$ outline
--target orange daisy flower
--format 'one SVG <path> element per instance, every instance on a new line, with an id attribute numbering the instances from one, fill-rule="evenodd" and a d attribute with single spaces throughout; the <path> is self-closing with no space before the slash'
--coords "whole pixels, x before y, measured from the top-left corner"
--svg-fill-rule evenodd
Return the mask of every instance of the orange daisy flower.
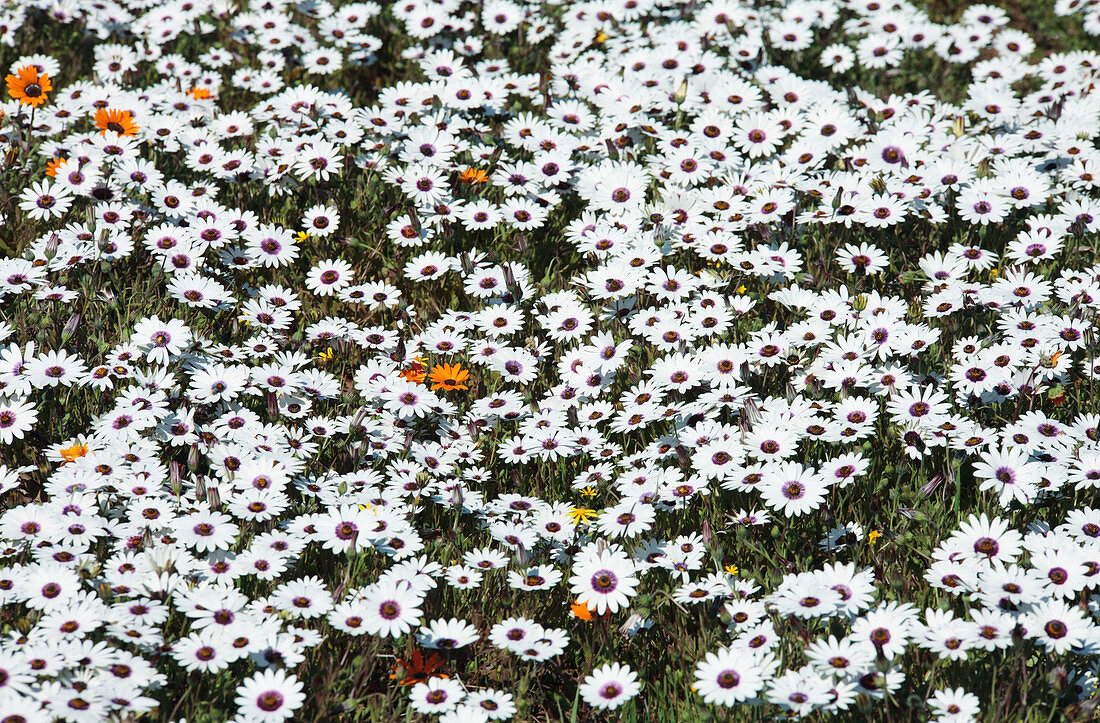
<path id="1" fill-rule="evenodd" d="M 62 166 L 64 166 L 68 161 L 68 159 L 61 157 L 55 157 L 50 160 L 47 165 L 46 174 L 51 177 L 55 177 Z"/>
<path id="2" fill-rule="evenodd" d="M 187 92 L 191 97 L 197 100 L 208 99 L 212 97 L 211 91 L 205 88 L 193 87 Z"/>
<path id="3" fill-rule="evenodd" d="M 139 128 L 135 122 L 131 111 L 101 108 L 96 111 L 95 118 L 95 123 L 103 135 L 108 131 L 113 131 L 123 136 L 134 136 Z"/>
<path id="4" fill-rule="evenodd" d="M 60 454 L 63 459 L 68 462 L 72 462 L 81 457 L 85 456 L 88 451 L 88 446 L 79 442 L 67 447 L 60 449 Z"/>
<path id="5" fill-rule="evenodd" d="M 398 679 L 399 675 L 403 678 L 399 681 L 401 685 L 411 685 L 425 681 L 432 677 L 449 678 L 446 674 L 435 672 L 442 666 L 444 661 L 438 655 L 433 653 L 425 661 L 419 649 L 414 651 L 409 662 L 399 659 L 397 664 L 392 669 L 391 679 Z"/>
<path id="6" fill-rule="evenodd" d="M 487 182 L 489 177 L 488 173 L 484 170 L 479 168 L 469 167 L 462 171 L 459 176 L 460 180 L 469 183 L 479 184 Z"/>
<path id="7" fill-rule="evenodd" d="M 21 104 L 36 107 L 48 101 L 47 93 L 53 90 L 51 81 L 47 73 L 39 74 L 38 69 L 31 64 L 18 69 L 16 74 L 10 74 L 6 76 L 6 80 L 9 95 L 14 99 L 18 100 Z"/>
<path id="8" fill-rule="evenodd" d="M 570 611 L 573 616 L 583 621 L 591 621 L 598 618 L 607 618 L 612 614 L 606 610 L 602 615 L 596 612 L 583 603 L 577 598 L 570 606 Z"/>
<path id="9" fill-rule="evenodd" d="M 428 378 L 432 382 L 431 391 L 442 389 L 449 391 L 454 390 L 466 390 L 469 388 L 463 383 L 469 376 L 469 371 L 462 368 L 460 364 L 451 365 L 447 364 L 434 366 Z"/>
<path id="10" fill-rule="evenodd" d="M 589 608 L 578 600 L 570 605 L 572 615 L 577 618 L 584 621 L 590 621 L 594 618 L 593 614 Z"/>
<path id="11" fill-rule="evenodd" d="M 424 360 L 415 357 L 409 365 L 400 371 L 400 375 L 408 381 L 415 384 L 422 384 L 426 377 L 426 371 L 424 365 Z"/>

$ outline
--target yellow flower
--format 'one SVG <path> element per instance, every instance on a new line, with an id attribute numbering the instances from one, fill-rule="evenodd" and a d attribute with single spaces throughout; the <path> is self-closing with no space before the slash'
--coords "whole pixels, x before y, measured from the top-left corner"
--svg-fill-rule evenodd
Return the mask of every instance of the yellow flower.
<path id="1" fill-rule="evenodd" d="M 868 542 L 872 545 L 876 543 L 878 539 L 882 536 L 882 533 L 876 530 L 872 530 L 868 535 Z"/>
<path id="2" fill-rule="evenodd" d="M 737 576 L 739 572 L 739 568 L 735 565 L 727 565 L 724 569 L 727 574 L 731 576 Z"/>
<path id="3" fill-rule="evenodd" d="M 601 30 L 597 34 L 595 38 L 595 43 L 601 44 L 608 40 L 610 36 L 606 34 Z"/>
<path id="4" fill-rule="evenodd" d="M 590 517 L 595 517 L 597 513 L 596 510 L 585 508 L 571 508 L 567 515 L 577 524 L 587 524 Z"/>
<path id="5" fill-rule="evenodd" d="M 747 287 L 744 285 L 740 285 L 736 290 L 736 294 L 741 295 L 742 295 L 747 291 Z"/>
<path id="6" fill-rule="evenodd" d="M 310 239 L 311 235 L 306 231 L 301 231 L 296 235 L 296 239 L 298 243 L 303 243 Z"/>
<path id="7" fill-rule="evenodd" d="M 317 357 L 318 362 L 322 363 L 332 360 L 334 355 L 333 350 L 329 346 L 325 351 L 318 354 Z"/>
<path id="8" fill-rule="evenodd" d="M 363 503 L 358 505 L 359 510 L 372 510 L 375 508 L 369 503 Z"/>
<path id="9" fill-rule="evenodd" d="M 594 497 L 598 492 L 590 485 L 582 489 L 581 492 L 582 495 L 588 497 Z"/>

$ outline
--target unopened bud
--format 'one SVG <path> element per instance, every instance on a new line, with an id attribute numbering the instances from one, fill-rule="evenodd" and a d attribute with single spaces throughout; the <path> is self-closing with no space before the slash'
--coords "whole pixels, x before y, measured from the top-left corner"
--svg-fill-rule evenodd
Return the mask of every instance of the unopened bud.
<path id="1" fill-rule="evenodd" d="M 195 480 L 194 489 L 196 498 L 201 500 L 207 497 L 207 490 L 204 477 L 197 477 Z"/>
<path id="2" fill-rule="evenodd" d="M 1048 673 L 1048 681 L 1053 689 L 1058 693 L 1062 693 L 1066 690 L 1068 679 L 1068 674 L 1067 669 L 1063 666 L 1058 666 Z"/>
<path id="3" fill-rule="evenodd" d="M 511 268 L 506 265 L 503 268 L 503 274 L 506 287 L 509 293 L 512 297 L 513 302 L 519 301 L 522 295 L 522 290 L 515 278 Z M 522 240 L 522 235 L 519 236 Z"/>
<path id="4" fill-rule="evenodd" d="M 210 487 L 207 492 L 207 500 L 212 510 L 221 511 L 222 507 L 219 490 L 215 487 Z"/>
<path id="5" fill-rule="evenodd" d="M 526 566 L 529 562 L 531 558 L 530 554 L 523 545 L 518 545 L 515 554 L 515 559 L 518 565 L 522 567 Z"/>
<path id="6" fill-rule="evenodd" d="M 673 101 L 678 105 L 682 104 L 687 100 L 688 86 L 688 79 L 685 77 L 680 84 L 673 97 Z"/>
<path id="7" fill-rule="evenodd" d="M 677 445 L 675 449 L 679 463 L 683 467 L 690 468 L 691 464 L 691 457 L 686 447 L 682 445 Z"/>
<path id="8" fill-rule="evenodd" d="M 79 326 L 82 317 L 80 313 L 77 312 L 72 315 L 63 328 L 61 338 L 61 342 L 63 346 L 73 335 Z"/>

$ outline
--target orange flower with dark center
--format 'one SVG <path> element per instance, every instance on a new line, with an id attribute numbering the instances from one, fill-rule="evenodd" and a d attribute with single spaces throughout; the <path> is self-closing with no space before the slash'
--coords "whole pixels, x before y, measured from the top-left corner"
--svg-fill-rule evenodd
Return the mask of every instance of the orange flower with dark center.
<path id="1" fill-rule="evenodd" d="M 479 168 L 469 167 L 462 171 L 459 176 L 460 180 L 469 183 L 479 184 L 487 182 L 489 177 L 488 173 L 484 170 Z"/>
<path id="2" fill-rule="evenodd" d="M 101 108 L 96 111 L 95 118 L 96 127 L 104 134 L 108 131 L 113 131 L 122 136 L 134 136 L 139 128 L 135 122 L 131 111 Z"/>
<path id="3" fill-rule="evenodd" d="M 414 358 L 410 365 L 401 370 L 400 375 L 408 381 L 415 384 L 422 384 L 426 377 L 426 371 L 424 365 L 424 361 L 418 358 Z"/>
<path id="4" fill-rule="evenodd" d="M 62 166 L 64 166 L 68 161 L 68 159 L 61 157 L 55 157 L 50 160 L 47 165 L 46 174 L 51 177 L 55 177 Z"/>
<path id="5" fill-rule="evenodd" d="M 444 661 L 438 655 L 433 653 L 425 661 L 420 650 L 415 650 L 409 662 L 399 659 L 397 664 L 393 666 L 390 678 L 395 680 L 401 677 L 400 685 L 411 685 L 425 681 L 432 677 L 449 678 L 446 674 L 435 672 L 442 666 Z"/>
<path id="6" fill-rule="evenodd" d="M 448 391 L 455 390 L 467 390 L 468 388 L 463 382 L 469 378 L 469 371 L 462 369 L 460 364 L 451 365 L 447 364 L 442 365 L 436 365 L 432 370 L 428 378 L 432 383 L 431 390 L 443 389 Z"/>
<path id="7" fill-rule="evenodd" d="M 16 74 L 10 74 L 6 76 L 6 80 L 9 95 L 14 99 L 18 100 L 21 104 L 36 107 L 48 101 L 47 93 L 53 90 L 51 81 L 47 73 L 39 74 L 38 69 L 32 65 L 27 65 L 17 70 Z"/>
<path id="8" fill-rule="evenodd" d="M 198 100 L 208 99 L 212 97 L 211 91 L 205 88 L 193 87 L 187 92 L 191 97 Z"/>

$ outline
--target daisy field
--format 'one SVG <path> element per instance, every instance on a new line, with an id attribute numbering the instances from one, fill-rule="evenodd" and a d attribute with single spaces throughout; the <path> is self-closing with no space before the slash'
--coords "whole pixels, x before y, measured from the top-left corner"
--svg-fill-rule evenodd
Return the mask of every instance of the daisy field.
<path id="1" fill-rule="evenodd" d="M 0 0 L 0 490 L 0 723 L 375 721 L 1088 721 L 1100 708 L 1100 342 L 1100 1 L 965 2 L 888 0 L 402 0 Z"/>

